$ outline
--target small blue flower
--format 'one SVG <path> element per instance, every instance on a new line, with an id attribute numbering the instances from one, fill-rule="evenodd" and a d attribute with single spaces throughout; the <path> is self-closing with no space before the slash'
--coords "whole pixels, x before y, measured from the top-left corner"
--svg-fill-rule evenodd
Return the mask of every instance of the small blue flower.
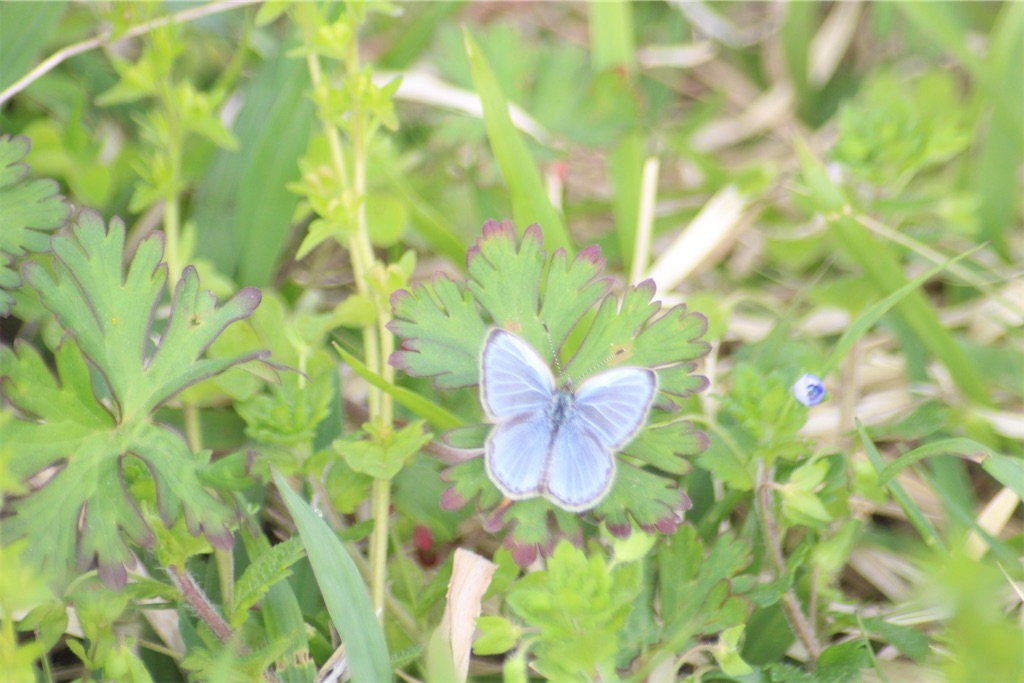
<path id="1" fill-rule="evenodd" d="M 808 407 L 812 407 L 817 405 L 823 401 L 826 395 L 826 391 L 822 379 L 813 374 L 805 373 L 796 382 L 793 387 L 793 391 L 794 395 L 799 402 Z"/>

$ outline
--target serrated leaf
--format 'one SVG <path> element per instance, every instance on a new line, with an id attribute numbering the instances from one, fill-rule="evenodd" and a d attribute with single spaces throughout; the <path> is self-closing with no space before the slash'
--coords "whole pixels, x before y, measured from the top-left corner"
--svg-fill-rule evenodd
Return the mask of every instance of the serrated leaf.
<path id="1" fill-rule="evenodd" d="M 664 638 L 681 647 L 687 640 L 703 634 L 709 634 L 743 623 L 749 613 L 750 605 L 746 600 L 732 594 L 730 582 L 750 561 L 749 549 L 729 534 L 719 537 L 707 556 L 693 526 L 685 526 L 661 547 L 657 555 L 658 579 Z"/>
<path id="2" fill-rule="evenodd" d="M 59 185 L 53 180 L 26 180 L 30 168 L 21 161 L 29 152 L 30 142 L 27 137 L 2 135 L 0 139 L 0 207 L 4 207 L 0 214 L 0 316 L 7 316 L 14 301 L 10 291 L 21 285 L 21 278 L 12 265 L 14 261 L 30 252 L 42 252 L 49 250 L 49 233 L 65 225 L 72 208 L 59 193 Z"/>
<path id="3" fill-rule="evenodd" d="M 477 361 L 487 328 L 468 290 L 439 272 L 434 278 L 430 289 L 415 283 L 410 290 L 399 290 L 392 294 L 391 301 L 394 319 L 388 323 L 388 329 L 403 338 L 401 349 L 390 355 L 389 364 L 414 376 L 432 378 L 434 386 L 439 389 L 452 389 L 476 384 L 478 375 Z"/>
<path id="4" fill-rule="evenodd" d="M 412 291 L 398 290 L 392 297 L 394 317 L 388 328 L 403 338 L 402 349 L 391 356 L 391 364 L 415 376 L 432 377 L 436 388 L 455 388 L 477 384 L 479 375 L 479 355 L 487 329 L 477 305 L 486 311 L 489 322 L 513 331 L 539 349 L 560 348 L 571 330 L 608 290 L 611 281 L 597 278 L 604 264 L 596 245 L 583 250 L 570 263 L 564 251 L 557 250 L 548 263 L 542 248 L 543 236 L 538 226 L 530 226 L 518 242 L 511 222 L 488 221 L 475 245 L 467 253 L 468 282 L 464 290 L 440 274 L 433 281 L 433 298 L 423 286 L 414 285 Z"/>
<path id="5" fill-rule="evenodd" d="M 257 557 L 246 569 L 235 585 L 235 608 L 230 620 L 233 627 L 237 628 L 245 621 L 248 610 L 275 584 L 290 575 L 289 567 L 306 555 L 299 537 L 294 537 L 274 546 L 268 551 Z"/>
<path id="6" fill-rule="evenodd" d="M 546 569 L 529 574 L 510 589 L 507 599 L 509 607 L 530 625 L 539 629 L 531 649 L 536 654 L 535 669 L 553 680 L 574 680 L 581 675 L 591 678 L 614 663 L 623 626 L 640 592 L 642 575 L 639 563 L 627 563 L 609 567 L 599 552 L 590 556 L 567 542 L 561 542 L 548 560 Z"/>
<path id="7" fill-rule="evenodd" d="M 670 480 L 645 470 L 620 463 L 617 471 L 615 483 L 610 493 L 594 510 L 595 517 L 603 519 L 613 533 L 622 530 L 628 534 L 631 517 L 643 530 L 671 535 L 683 521 L 683 514 L 690 506 L 689 499 Z"/>
<path id="8" fill-rule="evenodd" d="M 402 466 L 426 444 L 433 436 L 428 432 L 424 432 L 424 421 L 416 421 L 397 431 L 383 430 L 371 430 L 364 424 L 364 431 L 369 434 L 369 438 L 356 440 L 352 439 L 341 439 L 334 442 L 333 446 L 336 452 L 343 457 L 352 470 L 379 479 L 390 480 L 401 470 Z"/>
<path id="9" fill-rule="evenodd" d="M 26 278 L 69 335 L 56 352 L 57 378 L 49 373 L 38 354 L 26 345 L 0 350 L 4 392 L 13 405 L 32 419 L 10 420 L 0 426 L 0 439 L 18 452 L 9 469 L 24 480 L 50 467 L 57 467 L 46 485 L 14 505 L 15 515 L 4 524 L 5 539 L 21 537 L 47 538 L 49 542 L 30 545 L 30 557 L 40 564 L 73 573 L 75 565 L 86 566 L 95 561 L 105 584 L 122 588 L 126 580 L 126 565 L 134 561 L 125 539 L 144 545 L 152 542 L 152 532 L 139 511 L 139 491 L 154 499 L 162 524 L 171 529 L 182 517 L 189 532 L 224 548 L 231 543 L 229 525 L 236 514 L 208 490 L 204 474 L 209 454 L 194 454 L 180 435 L 151 421 L 149 413 L 188 385 L 260 354 L 215 360 L 200 357 L 225 326 L 250 314 L 260 300 L 258 290 L 244 291 L 220 308 L 209 292 L 199 293 L 196 271 L 188 267 L 176 287 L 170 318 L 155 348 L 151 344 L 154 311 L 162 296 L 167 267 L 160 264 L 161 244 L 159 237 L 144 241 L 126 276 L 123 272 L 124 227 L 115 219 L 108 234 L 97 214 L 87 213 L 71 236 L 53 238 L 55 277 L 36 264 L 26 264 Z M 96 399 L 89 365 L 98 372 L 110 391 L 110 405 Z"/>
<path id="10" fill-rule="evenodd" d="M 108 231 L 97 213 L 82 212 L 72 237 L 57 236 L 51 241 L 55 257 L 53 278 L 39 264 L 27 263 L 23 272 L 31 285 L 39 291 L 43 305 L 56 315 L 59 323 L 75 338 L 83 353 L 103 376 L 114 399 L 116 416 L 120 423 L 143 419 L 168 399 L 188 386 L 239 363 L 264 356 L 259 352 L 236 358 L 217 359 L 201 358 L 205 350 L 228 325 L 249 316 L 260 303 L 261 293 L 257 288 L 245 288 L 218 308 L 216 299 L 209 291 L 201 291 L 195 268 L 186 267 L 174 291 L 170 317 L 154 350 L 150 348 L 154 313 L 168 279 L 166 265 L 162 263 L 163 235 L 157 232 L 141 242 L 126 274 L 122 270 L 126 232 L 122 220 L 113 218 Z"/>
<path id="11" fill-rule="evenodd" d="M 522 634 L 522 630 L 503 617 L 497 616 L 480 616 L 476 622 L 480 634 L 473 643 L 473 653 L 480 655 L 501 654 L 513 648 Z"/>
<path id="12" fill-rule="evenodd" d="M 861 680 L 861 670 L 871 666 L 871 659 L 866 651 L 867 645 L 863 640 L 853 640 L 831 646 L 823 650 L 817 662 L 816 679 L 833 683 L 845 683 Z"/>
<path id="13" fill-rule="evenodd" d="M 392 355 L 390 363 L 414 376 L 432 377 L 436 388 L 456 388 L 479 382 L 479 355 L 488 320 L 523 337 L 543 358 L 561 354 L 570 334 L 596 305 L 599 309 L 587 326 L 588 333 L 561 378 L 573 385 L 601 366 L 654 365 L 665 392 L 681 397 L 707 387 L 707 378 L 691 374 L 696 366 L 692 361 L 708 352 L 709 346 L 698 338 L 706 332 L 707 320 L 679 305 L 655 319 L 662 305 L 652 300 L 655 285 L 649 281 L 627 289 L 621 299 L 607 293 L 609 282 L 599 278 L 604 261 L 596 247 L 587 247 L 571 263 L 561 249 L 546 260 L 540 228 L 532 225 L 518 241 L 512 223 L 489 221 L 467 257 L 469 280 L 464 288 L 443 276 L 435 277 L 432 290 L 414 285 L 411 291 L 398 290 L 392 297 L 394 317 L 388 327 L 403 339 L 401 350 Z M 613 533 L 628 533 L 634 519 L 643 529 L 672 533 L 678 526 L 690 502 L 673 480 L 623 464 L 606 502 L 594 511 L 596 517 L 605 519 Z M 508 525 L 507 543 L 522 566 L 531 563 L 537 554 L 549 551 L 559 536 L 575 537 L 582 532 L 577 521 L 562 517 L 559 510 L 520 500 L 496 511 L 486 526 L 494 532 Z M 645 429 L 623 450 L 632 458 L 672 474 L 686 473 L 690 466 L 681 456 L 698 454 L 708 447 L 707 437 L 685 422 L 668 423 Z M 452 485 L 442 497 L 442 506 L 453 510 L 476 498 L 482 510 L 495 508 L 503 499 L 486 475 L 481 462 L 470 461 L 449 469 L 444 475 Z M 446 441 L 461 448 L 481 449 L 486 433 L 475 428 L 446 433 Z M 549 512 L 559 521 L 549 525 Z"/>
<path id="14" fill-rule="evenodd" d="M 261 443 L 289 447 L 312 443 L 318 426 L 329 414 L 332 391 L 331 374 L 318 373 L 309 378 L 291 372 L 283 377 L 280 384 L 272 386 L 269 394 L 260 394 L 246 401 L 236 404 L 236 411 L 246 423 L 246 434 Z"/>
<path id="15" fill-rule="evenodd" d="M 665 472 L 678 475 L 687 474 L 693 466 L 679 455 L 694 455 L 702 453 L 708 448 L 709 442 L 707 435 L 703 432 L 695 429 L 693 423 L 686 421 L 677 421 L 669 423 L 662 423 L 651 425 L 623 448 L 623 452 L 639 459 Z"/>

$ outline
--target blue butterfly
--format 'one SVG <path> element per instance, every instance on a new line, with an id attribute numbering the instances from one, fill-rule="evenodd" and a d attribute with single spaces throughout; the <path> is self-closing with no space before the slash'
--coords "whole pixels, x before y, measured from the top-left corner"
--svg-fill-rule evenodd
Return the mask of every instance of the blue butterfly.
<path id="1" fill-rule="evenodd" d="M 488 476 L 507 498 L 515 500 L 542 495 L 567 511 L 583 511 L 596 506 L 612 487 L 615 471 L 614 453 L 630 441 L 643 426 L 657 389 L 657 375 L 650 369 L 631 367 L 614 368 L 588 378 L 575 393 L 567 388 L 558 389 L 550 369 L 534 349 L 522 339 L 507 331 L 495 327 L 487 336 L 481 358 L 481 400 L 490 420 L 495 424 L 486 442 L 485 463 Z"/>

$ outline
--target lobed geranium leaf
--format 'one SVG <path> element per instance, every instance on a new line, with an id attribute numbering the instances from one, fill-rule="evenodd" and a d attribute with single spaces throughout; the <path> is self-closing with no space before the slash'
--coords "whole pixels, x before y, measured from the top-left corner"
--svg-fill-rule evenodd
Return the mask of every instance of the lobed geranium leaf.
<path id="1" fill-rule="evenodd" d="M 12 262 L 30 252 L 43 252 L 49 249 L 49 233 L 65 225 L 71 213 L 71 207 L 59 193 L 56 181 L 45 179 L 26 181 L 29 167 L 21 161 L 29 152 L 30 140 L 25 136 L 1 135 L 0 140 L 0 247 L 0 316 L 7 316 L 14 302 L 10 291 L 21 285 L 21 279 Z"/>
<path id="2" fill-rule="evenodd" d="M 711 634 L 742 623 L 746 620 L 751 608 L 749 601 L 735 595 L 730 583 L 750 562 L 750 549 L 730 534 L 719 538 L 706 556 L 703 545 L 692 526 L 684 526 L 660 547 L 657 556 L 658 582 L 664 639 L 684 648 L 686 642 L 703 634 Z"/>
<path id="3" fill-rule="evenodd" d="M 646 531 L 673 534 L 683 520 L 683 514 L 692 505 L 687 495 L 674 486 L 674 482 L 651 472 L 620 463 L 613 488 L 609 494 L 593 511 L 594 516 L 603 519 L 607 527 L 612 534 L 621 538 L 629 537 L 632 529 L 631 519 Z"/>
<path id="4" fill-rule="evenodd" d="M 126 275 L 121 266 L 124 256 L 125 231 L 123 222 L 115 218 L 107 231 L 101 217 L 92 211 L 81 213 L 73 236 L 53 238 L 54 277 L 38 264 L 25 264 L 24 272 L 27 280 L 40 294 L 43 305 L 56 315 L 59 323 L 76 339 L 84 354 L 102 374 L 115 402 L 117 419 L 122 422 L 144 418 L 171 397 L 192 384 L 219 373 L 233 365 L 264 356 L 259 352 L 236 358 L 212 359 L 200 357 L 226 326 L 251 314 L 260 303 L 260 290 L 246 287 L 219 308 L 213 294 L 199 289 L 198 273 L 192 266 L 186 268 L 174 291 L 170 317 L 154 350 L 150 348 L 154 313 L 166 284 L 167 268 L 161 261 L 163 253 L 163 235 L 157 232 L 141 242 Z"/>
<path id="5" fill-rule="evenodd" d="M 95 213 L 85 213 L 70 237 L 53 237 L 54 277 L 37 264 L 25 263 L 25 276 L 68 334 L 55 354 L 57 376 L 50 373 L 38 353 L 25 344 L 0 351 L 0 377 L 5 395 L 26 419 L 7 420 L 0 428 L 0 439 L 19 455 L 10 462 L 11 473 L 23 481 L 53 467 L 44 486 L 14 504 L 14 516 L 4 522 L 4 538 L 46 538 L 48 542 L 31 544 L 28 554 L 40 564 L 70 571 L 96 563 L 106 584 L 121 588 L 126 582 L 126 567 L 135 561 L 125 539 L 140 545 L 152 544 L 153 534 L 139 509 L 139 501 L 153 499 L 161 521 L 168 529 L 182 519 L 192 536 L 204 535 L 217 546 L 230 546 L 234 511 L 206 487 L 222 475 L 207 471 L 209 452 L 194 454 L 179 434 L 150 420 L 155 408 L 189 385 L 243 361 L 261 357 L 262 353 L 212 360 L 200 356 L 227 325 L 250 314 L 260 300 L 259 290 L 246 289 L 218 309 L 213 294 L 199 291 L 196 271 L 188 267 L 176 287 L 169 320 L 154 347 L 153 316 L 164 290 L 167 266 L 161 263 L 163 241 L 157 236 L 143 241 L 126 274 L 123 270 L 124 225 L 113 220 L 109 232 Z M 97 398 L 91 370 L 95 370 L 109 391 L 110 403 Z"/>
<path id="6" fill-rule="evenodd" d="M 430 291 L 424 285 L 414 284 L 411 291 L 399 290 L 391 295 L 394 319 L 388 323 L 388 328 L 403 339 L 401 349 L 390 355 L 389 364 L 414 376 L 432 378 L 434 386 L 439 389 L 450 389 L 473 385 L 477 381 L 478 371 L 477 365 L 486 327 L 468 290 L 440 273 L 434 279 Z"/>
<path id="7" fill-rule="evenodd" d="M 599 278 L 604 262 L 596 245 L 585 249 L 570 262 L 562 249 L 547 259 L 539 226 L 530 226 L 519 240 L 511 223 L 487 221 L 481 236 L 467 254 L 468 283 L 463 287 L 442 276 L 434 278 L 433 292 L 422 286 L 393 294 L 394 319 L 388 327 L 403 338 L 402 349 L 392 356 L 391 363 L 413 375 L 432 377 L 437 388 L 460 387 L 479 383 L 479 358 L 488 323 L 512 331 L 532 345 L 542 357 L 550 357 L 552 346 L 559 354 L 573 331 L 596 305 L 597 310 L 586 325 L 586 334 L 560 378 L 574 386 L 599 369 L 622 365 L 650 367 L 658 373 L 660 392 L 681 398 L 708 387 L 707 379 L 694 373 L 697 359 L 709 352 L 709 345 L 699 339 L 707 329 L 707 319 L 678 305 L 661 315 L 652 280 L 627 288 L 620 299 L 607 293 L 611 281 Z M 690 502 L 674 480 L 653 470 L 675 475 L 687 473 L 691 466 L 682 456 L 701 454 L 708 446 L 708 437 L 686 422 L 670 422 L 646 427 L 622 450 L 630 459 L 621 463 L 610 495 L 592 512 L 618 536 L 628 535 L 634 523 L 645 529 L 670 533 L 678 527 Z M 530 564 L 538 553 L 548 554 L 558 538 L 583 539 L 579 515 L 568 513 L 541 499 L 506 501 L 489 479 L 479 457 L 447 469 L 444 477 L 451 485 L 442 498 L 442 506 L 453 510 L 475 500 L 487 517 L 485 526 L 495 533 L 506 527 L 505 543 L 520 566 Z M 482 451 L 486 430 L 468 427 L 446 434 L 445 441 L 453 446 Z"/>
<path id="8" fill-rule="evenodd" d="M 545 253 L 542 248 L 543 238 L 537 225 L 528 226 L 517 245 L 515 229 L 509 221 L 489 221 L 483 225 L 481 237 L 477 239 L 476 245 L 467 251 L 467 268 L 470 278 L 468 286 L 478 304 L 488 312 L 494 325 L 511 330 L 534 344 L 543 343 L 544 333 L 537 315 L 539 302 L 541 277 L 545 264 Z"/>
<path id="9" fill-rule="evenodd" d="M 540 349 L 559 348 L 572 329 L 609 289 L 610 280 L 596 278 L 605 264 L 596 245 L 583 250 L 570 263 L 564 250 L 557 250 L 549 262 L 542 248 L 543 237 L 539 227 L 531 225 L 517 242 L 514 226 L 508 221 L 487 221 L 482 235 L 467 253 L 468 281 L 464 288 L 440 274 L 433 281 L 432 293 L 422 286 L 414 284 L 412 291 L 400 290 L 392 295 L 394 319 L 387 327 L 403 339 L 402 348 L 389 359 L 392 365 L 414 376 L 432 377 L 436 388 L 445 389 L 471 386 L 479 382 L 479 356 L 489 324 L 509 329 Z M 549 350 L 541 355 L 550 356 Z"/>
<path id="10" fill-rule="evenodd" d="M 678 456 L 701 453 L 708 447 L 709 441 L 707 435 L 696 429 L 692 423 L 685 421 L 655 424 L 643 431 L 623 448 L 623 452 L 647 463 L 661 470 L 672 474 L 681 475 L 688 473 L 692 468 L 689 462 Z"/>

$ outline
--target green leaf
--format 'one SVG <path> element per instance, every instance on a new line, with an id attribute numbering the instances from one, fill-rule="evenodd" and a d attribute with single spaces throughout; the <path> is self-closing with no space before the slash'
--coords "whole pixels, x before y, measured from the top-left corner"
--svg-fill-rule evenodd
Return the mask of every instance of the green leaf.
<path id="1" fill-rule="evenodd" d="M 435 277 L 432 290 L 419 286 L 392 294 L 394 317 L 387 327 L 403 338 L 401 349 L 388 362 L 414 376 L 430 376 L 437 388 L 455 388 L 479 383 L 479 354 L 487 327 L 486 318 L 526 339 L 545 358 L 554 353 L 570 359 L 561 378 L 573 384 L 600 367 L 623 365 L 655 366 L 662 392 L 682 397 L 707 387 L 707 378 L 693 374 L 696 359 L 708 352 L 710 346 L 699 338 L 706 332 L 707 319 L 678 305 L 656 318 L 662 304 L 651 300 L 655 290 L 651 281 L 627 289 L 621 300 L 607 293 L 608 281 L 599 278 L 604 262 L 595 246 L 584 249 L 570 262 L 562 249 L 546 260 L 540 228 L 530 227 L 518 241 L 511 223 L 489 221 L 468 256 L 469 281 L 465 288 L 443 276 Z M 670 533 L 679 525 L 689 501 L 672 480 L 623 462 L 609 496 L 593 512 L 616 534 L 628 534 L 634 521 L 645 529 Z M 698 454 L 709 445 L 706 436 L 684 421 L 670 421 L 642 431 L 623 451 L 633 459 L 676 475 L 690 470 L 682 456 Z M 551 548 L 550 538 L 578 533 L 578 521 L 557 515 L 557 531 L 543 519 L 551 506 L 538 507 L 532 501 L 520 501 L 496 511 L 490 521 L 495 531 L 508 524 L 517 560 L 528 565 L 539 551 Z M 502 499 L 478 462 L 468 461 L 448 470 L 445 477 L 452 484 L 441 501 L 447 509 L 458 508 L 477 497 L 481 509 L 494 508 Z M 449 444 L 463 448 L 480 448 L 486 435 L 481 429 L 461 430 L 448 434 Z M 573 348 L 574 333 L 584 330 L 588 331 L 579 348 Z M 598 305 L 597 314 L 586 317 Z"/>
<path id="2" fill-rule="evenodd" d="M 208 490 L 203 475 L 210 453 L 194 454 L 179 434 L 150 420 L 150 414 L 161 404 L 191 384 L 261 354 L 214 360 L 203 358 L 204 351 L 228 325 L 251 314 L 261 298 L 258 290 L 244 290 L 219 308 L 210 292 L 199 292 L 196 271 L 188 267 L 177 285 L 167 324 L 154 348 L 153 314 L 165 289 L 166 265 L 160 264 L 161 242 L 159 234 L 142 241 L 126 275 L 123 271 L 124 226 L 115 219 L 108 233 L 97 215 L 85 212 L 70 236 L 54 237 L 54 277 L 37 264 L 26 264 L 26 277 L 69 336 L 56 352 L 57 378 L 51 375 L 36 352 L 22 343 L 14 350 L 0 348 L 0 371 L 8 399 L 32 420 L 10 420 L 0 426 L 0 440 L 20 453 L 9 469 L 23 480 L 51 466 L 62 465 L 45 486 L 15 505 L 15 517 L 3 526 L 6 537 L 46 535 L 53 543 L 31 545 L 30 554 L 39 563 L 72 572 L 74 566 L 98 562 L 100 575 L 109 586 L 123 586 L 127 578 L 125 564 L 135 561 L 121 533 L 137 544 L 150 544 L 154 534 L 139 513 L 137 496 L 153 497 L 163 525 L 170 529 L 182 516 L 189 532 L 224 548 L 232 543 L 228 527 L 235 513 Z M 93 392 L 107 393 L 90 378 L 94 368 L 110 395 L 109 408 Z"/>
<path id="3" fill-rule="evenodd" d="M 382 683 L 392 680 L 391 666 L 383 632 L 373 610 L 368 591 L 354 563 L 329 527 L 306 502 L 293 492 L 284 478 L 275 472 L 274 480 L 291 515 L 304 545 L 332 621 L 346 647 L 346 651 L 352 678 L 355 683 Z"/>
<path id="4" fill-rule="evenodd" d="M 997 454 L 993 450 L 978 442 L 967 438 L 952 438 L 929 443 L 914 449 L 900 456 L 885 467 L 879 475 L 879 484 L 885 486 L 904 469 L 914 463 L 935 455 L 956 455 L 971 461 L 983 461 L 987 458 Z"/>
<path id="5" fill-rule="evenodd" d="M 285 581 L 272 584 L 261 602 L 260 613 L 268 641 L 289 643 L 290 647 L 286 649 L 282 657 L 284 668 L 277 667 L 277 674 L 284 683 L 307 683 L 312 680 L 316 673 L 310 653 L 305 621 L 297 598 L 289 583 Z M 248 558 L 261 557 L 271 551 L 270 543 L 262 534 L 254 535 L 244 525 L 240 535 L 245 546 Z"/>
<path id="6" fill-rule="evenodd" d="M 726 629 L 721 633 L 718 644 L 715 646 L 714 655 L 724 673 L 734 677 L 747 675 L 753 672 L 751 667 L 743 661 L 738 650 L 739 641 L 744 631 L 745 626 L 741 624 Z"/>
<path id="7" fill-rule="evenodd" d="M 943 270 L 981 249 L 980 245 L 932 268 L 904 284 L 901 276 L 893 276 L 893 284 L 898 285 L 891 288 L 891 293 L 874 304 L 848 326 L 836 344 L 834 349 L 822 367 L 822 377 L 834 371 L 848 354 L 858 339 L 872 327 L 882 316 L 907 297 L 914 299 L 914 306 L 928 306 L 916 289 Z M 868 237 L 857 232 L 850 235 L 858 235 L 857 239 Z M 866 249 L 870 252 L 871 246 L 860 243 Z M 943 327 L 942 334 L 944 338 L 949 337 Z M 929 313 L 924 318 L 935 314 L 928 308 Z M 959 355 L 964 353 L 957 347 Z M 956 344 L 950 338 L 949 344 Z"/>
<path id="8" fill-rule="evenodd" d="M 710 634 L 743 623 L 750 611 L 750 604 L 743 598 L 733 595 L 730 583 L 750 561 L 749 548 L 730 533 L 719 537 L 707 555 L 693 527 L 683 525 L 675 535 L 664 541 L 657 554 L 658 582 L 664 639 L 680 650 L 689 641 L 703 634 Z"/>
<path id="9" fill-rule="evenodd" d="M 483 105 L 485 127 L 494 154 L 510 192 L 514 219 L 520 225 L 540 224 L 546 229 L 556 247 L 563 248 L 570 254 L 573 250 L 572 241 L 562 218 L 550 202 L 541 177 L 519 132 L 513 124 L 508 109 L 508 104 L 485 56 L 467 29 L 464 29 L 464 41 L 474 83 Z"/>
<path id="10" fill-rule="evenodd" d="M 637 458 L 667 473 L 679 475 L 687 474 L 692 468 L 691 464 L 678 456 L 703 453 L 709 447 L 709 440 L 706 434 L 695 429 L 693 423 L 685 421 L 653 424 L 641 433 L 622 449 L 624 453 Z"/>
<path id="11" fill-rule="evenodd" d="M 811 492 L 784 485 L 780 487 L 783 503 L 782 511 L 785 517 L 792 523 L 815 527 L 820 527 L 832 521 L 833 517 L 828 511 L 818 496 Z"/>
<path id="12" fill-rule="evenodd" d="M 816 675 L 817 680 L 839 683 L 846 683 L 861 680 L 861 671 L 870 666 L 871 660 L 866 650 L 867 644 L 861 640 L 855 640 L 831 646 L 823 650 L 818 660 Z"/>
<path id="13" fill-rule="evenodd" d="M 482 616 L 477 619 L 477 628 L 480 634 L 475 640 L 473 646 L 474 653 L 478 655 L 484 655 L 501 654 L 513 648 L 518 641 L 522 634 L 522 629 L 513 624 L 502 616 Z"/>
<path id="14" fill-rule="evenodd" d="M 270 282 L 291 229 L 292 217 L 299 199 L 285 186 L 299 178 L 298 161 L 309 139 L 309 131 L 315 120 L 312 101 L 303 93 L 310 88 L 307 68 L 303 61 L 285 57 L 286 47 L 282 47 L 262 64 L 240 94 L 244 104 L 232 129 L 240 142 L 240 151 L 218 150 L 197 189 L 194 219 L 204 239 L 198 244 L 198 253 L 213 260 L 218 269 L 243 284 L 263 286 Z"/>
<path id="15" fill-rule="evenodd" d="M 532 649 L 536 656 L 534 667 L 544 675 L 555 680 L 571 680 L 583 675 L 592 681 L 603 671 L 613 666 L 623 626 L 641 589 L 641 572 L 639 563 L 622 564 L 610 569 L 599 550 L 590 557 L 564 540 L 555 549 L 544 570 L 529 574 L 510 589 L 507 600 L 508 606 L 530 626 L 538 629 Z"/>
<path id="16" fill-rule="evenodd" d="M 168 275 L 161 261 L 164 240 L 159 232 L 142 241 L 126 275 L 122 271 L 125 236 L 124 223 L 114 218 L 107 232 L 99 215 L 88 211 L 80 215 L 73 237 L 54 237 L 53 242 L 55 279 L 37 264 L 26 264 L 25 276 L 39 293 L 43 303 L 75 338 L 83 352 L 102 374 L 115 402 L 115 413 L 121 423 L 142 419 L 186 387 L 236 364 L 261 357 L 260 352 L 229 359 L 203 359 L 203 352 L 227 326 L 252 314 L 262 298 L 258 288 L 245 288 L 220 307 L 212 293 L 200 291 L 198 277 L 194 267 L 186 267 L 174 291 L 171 315 L 154 351 L 148 353 L 152 322 L 151 315 L 162 295 Z"/>
<path id="17" fill-rule="evenodd" d="M 937 531 L 918 506 L 897 481 L 890 481 L 886 486 L 890 491 L 907 516 L 908 521 L 912 524 L 927 544 L 932 547 L 944 550 L 945 547 Z M 885 463 L 863 425 L 858 420 L 857 428 L 866 454 L 874 467 L 876 474 L 880 477 L 885 468 Z"/>
<path id="18" fill-rule="evenodd" d="M 4 90 L 17 80 L 21 79 L 51 44 L 52 36 L 59 27 L 68 2 L 49 2 L 42 5 L 31 3 L 3 3 L 0 7 L 0 90 Z"/>
<path id="19" fill-rule="evenodd" d="M 467 253 L 467 266 L 470 279 L 468 286 L 474 297 L 489 314 L 494 324 L 513 331 L 539 348 L 561 347 L 573 328 L 593 305 L 608 292 L 611 282 L 605 279 L 595 280 L 605 264 L 596 245 L 583 249 L 570 264 L 564 250 L 557 249 L 547 264 L 546 253 L 542 250 L 543 234 L 539 227 L 532 226 L 525 231 L 517 246 L 514 227 L 507 220 L 500 223 L 489 221 L 483 226 L 483 235 Z"/>
<path id="20" fill-rule="evenodd" d="M 442 273 L 437 273 L 430 289 L 417 283 L 410 290 L 398 290 L 391 297 L 394 319 L 388 323 L 388 329 L 404 338 L 401 349 L 393 353 L 389 361 L 391 365 L 414 376 L 431 377 L 436 388 L 447 389 L 469 386 L 477 382 L 478 374 L 477 361 L 487 328 L 467 289 L 455 283 Z"/>
<path id="21" fill-rule="evenodd" d="M 335 441 L 333 447 L 338 454 L 342 456 L 352 470 L 379 479 L 390 480 L 402 469 L 403 465 L 417 453 L 433 436 L 428 432 L 424 432 L 424 421 L 416 421 L 397 431 L 393 431 L 390 427 L 380 430 L 375 430 L 369 425 L 364 425 L 364 431 L 369 435 L 368 439 L 357 440 L 346 438 Z"/>
<path id="22" fill-rule="evenodd" d="M 453 429 L 462 425 L 460 419 L 433 401 L 427 399 L 407 389 L 389 382 L 373 371 L 352 354 L 335 342 L 334 348 L 346 363 L 361 377 L 374 386 L 381 389 L 393 397 L 397 402 L 423 418 L 435 428 L 441 430 Z"/>
<path id="23" fill-rule="evenodd" d="M 482 236 L 466 255 L 470 281 L 464 289 L 442 275 L 435 277 L 431 291 L 420 285 L 414 285 L 412 291 L 398 290 L 392 296 L 394 319 L 387 327 L 404 339 L 402 349 L 391 356 L 390 363 L 414 376 L 430 376 L 437 388 L 455 388 L 477 384 L 479 356 L 487 328 L 476 303 L 483 307 L 493 324 L 509 328 L 540 349 L 548 346 L 548 331 L 554 344 L 560 345 L 572 328 L 608 289 L 609 281 L 594 281 L 604 262 L 595 246 L 584 250 L 570 263 L 561 249 L 553 256 L 544 279 L 545 253 L 541 248 L 543 238 L 539 228 L 530 227 L 518 242 L 511 222 L 487 221 Z"/>
<path id="24" fill-rule="evenodd" d="M 0 140 L 0 206 L 4 207 L 0 215 L 0 316 L 6 316 L 15 301 L 9 291 L 21 286 L 21 278 L 12 265 L 14 260 L 32 252 L 43 252 L 50 249 L 49 233 L 65 225 L 73 209 L 59 193 L 59 187 L 54 180 L 25 180 L 30 168 L 21 161 L 28 153 L 31 140 L 22 136 L 1 135 Z"/>
<path id="25" fill-rule="evenodd" d="M 313 373 L 311 379 L 293 372 L 283 376 L 281 383 L 271 387 L 270 395 L 262 394 L 235 405 L 237 413 L 246 423 L 246 434 L 261 443 L 289 447 L 312 444 L 317 428 L 329 413 L 332 394 L 332 379 L 329 373 Z"/>
<path id="26" fill-rule="evenodd" d="M 982 466 L 989 474 L 1003 485 L 1014 491 L 1018 497 L 1024 499 L 1024 463 L 1021 459 L 990 452 L 988 457 L 982 462 Z"/>
<path id="27" fill-rule="evenodd" d="M 289 567 L 304 557 L 305 553 L 301 543 L 296 536 L 282 543 L 271 547 L 270 550 L 258 556 L 246 569 L 235 585 L 235 607 L 230 619 L 231 626 L 238 628 L 246 619 L 248 610 L 275 584 L 290 575 Z"/>

